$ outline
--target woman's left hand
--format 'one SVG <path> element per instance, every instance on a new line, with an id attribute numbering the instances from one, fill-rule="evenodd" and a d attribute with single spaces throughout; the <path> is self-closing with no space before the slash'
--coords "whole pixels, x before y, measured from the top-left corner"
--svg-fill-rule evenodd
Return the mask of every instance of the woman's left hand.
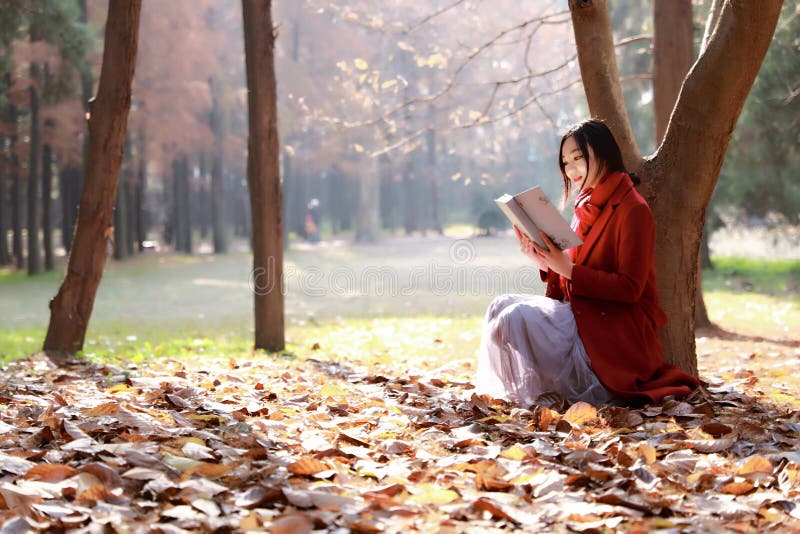
<path id="1" fill-rule="evenodd" d="M 540 236 L 547 246 L 549 250 L 542 247 L 535 243 L 534 246 L 537 251 L 545 260 L 551 270 L 570 280 L 571 278 L 573 264 L 572 260 L 566 252 L 559 249 L 549 238 L 544 232 L 540 232 Z"/>

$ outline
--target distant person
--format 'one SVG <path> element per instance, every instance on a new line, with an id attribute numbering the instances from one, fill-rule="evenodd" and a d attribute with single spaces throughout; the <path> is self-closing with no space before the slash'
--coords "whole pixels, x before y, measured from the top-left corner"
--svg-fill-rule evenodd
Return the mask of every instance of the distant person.
<path id="1" fill-rule="evenodd" d="M 557 249 L 544 233 L 540 233 L 549 250 L 536 244 L 515 227 L 522 252 L 539 267 L 542 281 L 547 283 L 545 296 L 523 295 L 503 295 L 495 298 L 487 310 L 479 356 L 476 384 L 479 392 L 512 400 L 525 407 L 536 403 L 551 404 L 561 400 L 594 404 L 659 402 L 666 396 L 685 397 L 698 386 L 698 381 L 675 366 L 665 364 L 657 332 L 668 320 L 659 303 L 655 280 L 654 259 L 655 224 L 649 206 L 634 187 L 639 180 L 625 170 L 619 148 L 609 128 L 601 120 L 591 119 L 571 127 L 561 139 L 559 160 L 565 200 L 575 186 L 577 193 L 572 226 L 584 243 L 565 252 Z"/>
<path id="2" fill-rule="evenodd" d="M 304 223 L 307 240 L 311 243 L 315 244 L 319 242 L 319 212 L 318 214 L 319 203 L 318 199 L 313 198 L 308 202 L 307 209 Z"/>

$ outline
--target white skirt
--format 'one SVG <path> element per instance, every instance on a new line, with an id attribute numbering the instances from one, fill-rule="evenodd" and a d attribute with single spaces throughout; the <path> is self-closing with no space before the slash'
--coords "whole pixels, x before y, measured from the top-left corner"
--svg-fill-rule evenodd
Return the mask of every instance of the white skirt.
<path id="1" fill-rule="evenodd" d="M 477 393 L 513 401 L 523 407 L 530 407 L 539 395 L 546 392 L 555 392 L 571 403 L 583 401 L 596 406 L 611 401 L 614 397 L 602 384 L 594 373 L 579 334 L 570 304 L 542 296 L 510 294 L 496 297 L 487 309 L 478 360 L 476 384 Z"/>

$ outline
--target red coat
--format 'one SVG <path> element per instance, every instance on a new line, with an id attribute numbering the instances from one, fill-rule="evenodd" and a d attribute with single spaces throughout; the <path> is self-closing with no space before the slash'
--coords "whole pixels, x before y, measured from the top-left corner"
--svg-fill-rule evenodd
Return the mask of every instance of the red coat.
<path id="1" fill-rule="evenodd" d="M 660 307 L 656 288 L 654 258 L 655 224 L 649 207 L 626 175 L 612 193 L 581 245 L 573 254 L 574 265 L 571 280 L 564 279 L 554 272 L 542 273 L 543 281 L 547 282 L 546 296 L 559 300 L 566 299 L 571 302 L 579 334 L 588 354 L 593 370 L 609 391 L 625 400 L 659 402 L 667 395 L 686 396 L 699 384 L 697 380 L 675 366 L 665 364 L 657 330 L 666 323 L 666 316 Z"/>

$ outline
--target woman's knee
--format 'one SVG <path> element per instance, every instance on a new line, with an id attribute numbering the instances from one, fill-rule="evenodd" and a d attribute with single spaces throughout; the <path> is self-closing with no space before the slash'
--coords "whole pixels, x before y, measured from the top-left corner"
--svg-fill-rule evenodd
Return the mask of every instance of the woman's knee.
<path id="1" fill-rule="evenodd" d="M 505 294 L 494 298 L 487 309 L 487 320 L 493 320 L 505 309 L 516 300 L 516 295 L 510 294 Z"/>

